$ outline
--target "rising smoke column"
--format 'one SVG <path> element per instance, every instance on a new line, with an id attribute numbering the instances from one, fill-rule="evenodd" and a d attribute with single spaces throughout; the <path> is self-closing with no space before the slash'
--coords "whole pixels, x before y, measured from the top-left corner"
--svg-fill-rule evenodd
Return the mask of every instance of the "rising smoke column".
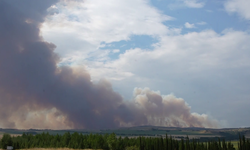
<path id="1" fill-rule="evenodd" d="M 135 88 L 134 91 L 134 98 L 135 104 L 138 110 L 143 113 L 146 118 L 147 116 L 147 124 L 159 125 L 161 126 L 184 127 L 217 127 L 218 123 L 218 121 L 214 119 L 210 118 L 206 115 L 204 114 L 200 115 L 196 113 L 191 113 L 191 107 L 181 98 L 176 98 L 173 94 L 167 95 L 163 95 L 158 91 L 153 91 L 148 88 Z"/>
<path id="2" fill-rule="evenodd" d="M 123 126 L 146 125 L 158 125 L 187 127 L 191 126 L 200 127 L 212 127 L 216 126 L 216 121 L 212 121 L 205 115 L 194 114 L 190 113 L 190 108 L 183 99 L 179 99 L 173 96 L 164 96 L 147 88 L 143 89 L 137 88 L 134 91 L 134 99 L 131 101 L 124 101 L 120 95 L 112 90 L 112 86 L 109 82 L 103 79 L 98 84 L 93 84 L 89 74 L 83 69 L 66 67 L 68 66 L 58 67 L 57 64 L 61 59 L 52 51 L 57 47 L 53 44 L 45 41 L 39 35 L 39 28 L 46 14 L 46 10 L 57 1 L 47 0 L 42 0 L 38 1 L 28 0 L 17 1 L 13 0 L 1 0 L 0 3 L 0 121 L 0 127 L 17 128 L 52 128 L 56 129 L 69 128 L 87 128 L 91 129 L 110 128 Z"/>

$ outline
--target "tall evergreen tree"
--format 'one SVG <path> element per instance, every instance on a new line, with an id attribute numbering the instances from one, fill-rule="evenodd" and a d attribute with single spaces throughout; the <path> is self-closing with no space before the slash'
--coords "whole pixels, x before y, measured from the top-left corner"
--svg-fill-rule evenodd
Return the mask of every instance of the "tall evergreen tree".
<path id="1" fill-rule="evenodd" d="M 166 140 L 165 138 L 166 144 L 166 150 L 170 149 L 169 148 L 168 139 L 167 133 L 166 136 Z"/>
<path id="2" fill-rule="evenodd" d="M 8 134 L 4 134 L 1 140 L 1 148 L 6 149 L 7 149 L 7 146 L 12 146 L 13 142 L 11 136 Z"/>
<path id="3" fill-rule="evenodd" d="M 116 135 L 113 133 L 109 135 L 107 139 L 108 147 L 109 145 L 110 150 L 115 150 L 116 148 L 116 140 L 117 142 Z"/>

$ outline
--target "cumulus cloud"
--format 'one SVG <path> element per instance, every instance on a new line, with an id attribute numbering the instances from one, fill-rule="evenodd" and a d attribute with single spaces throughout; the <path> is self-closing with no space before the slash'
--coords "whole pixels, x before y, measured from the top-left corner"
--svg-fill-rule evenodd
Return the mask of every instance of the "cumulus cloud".
<path id="1" fill-rule="evenodd" d="M 184 4 L 188 7 L 193 8 L 200 8 L 204 7 L 205 3 L 204 1 L 194 0 L 182 0 Z"/>
<path id="2" fill-rule="evenodd" d="M 102 43 L 109 43 L 124 40 L 129 40 L 131 35 L 150 35 L 154 36 L 163 34 L 170 33 L 169 28 L 161 23 L 173 19 L 172 17 L 165 15 L 155 8 L 148 4 L 149 2 L 145 0 L 121 0 L 123 1 L 109 0 L 105 1 L 99 0 L 88 0 L 84 1 L 61 1 L 47 11 L 56 11 L 60 13 L 52 13 L 53 15 L 46 17 L 46 21 L 42 24 L 41 33 L 45 39 L 52 42 L 58 46 L 56 50 L 61 56 L 76 59 L 81 55 L 83 58 L 90 57 L 88 55 L 101 46 L 106 46 Z M 61 45 L 65 37 L 69 38 L 71 37 L 74 44 L 70 43 L 65 43 Z"/>
<path id="3" fill-rule="evenodd" d="M 186 22 L 185 25 L 186 28 L 195 28 L 195 25 L 193 24 L 188 23 L 190 22 Z"/>
<path id="4" fill-rule="evenodd" d="M 249 57 L 247 49 L 250 48 L 250 44 L 246 41 L 250 40 L 250 35 L 244 32 L 231 30 L 225 30 L 223 33 L 219 34 L 212 30 L 207 30 L 200 32 L 191 32 L 187 34 L 182 35 L 170 36 L 166 36 L 162 37 L 159 43 L 158 43 L 153 51 L 148 51 L 138 48 L 128 50 L 124 53 L 120 55 L 119 59 L 106 63 L 107 67 L 122 68 L 126 71 L 136 74 L 144 75 L 144 77 L 148 75 L 153 75 L 158 70 L 164 66 L 172 70 L 170 72 L 163 72 L 165 77 L 166 75 L 172 72 L 174 76 L 179 73 L 194 71 L 194 72 L 199 71 L 206 69 L 226 68 L 230 67 L 245 67 L 249 66 L 247 62 L 248 62 Z"/>
<path id="5" fill-rule="evenodd" d="M 114 53 L 119 53 L 121 51 L 119 49 L 115 49 L 111 51 Z"/>
<path id="6" fill-rule="evenodd" d="M 250 1 L 246 0 L 227 0 L 227 2 L 226 0 L 224 4 L 225 10 L 229 13 L 237 13 L 242 17 L 245 19 L 250 20 L 250 11 L 249 9 L 250 5 Z"/>
<path id="7" fill-rule="evenodd" d="M 205 5 L 205 1 L 203 0 L 177 0 L 173 3 L 171 3 L 167 6 L 171 9 L 176 9 L 189 7 L 187 8 L 203 8 Z"/>

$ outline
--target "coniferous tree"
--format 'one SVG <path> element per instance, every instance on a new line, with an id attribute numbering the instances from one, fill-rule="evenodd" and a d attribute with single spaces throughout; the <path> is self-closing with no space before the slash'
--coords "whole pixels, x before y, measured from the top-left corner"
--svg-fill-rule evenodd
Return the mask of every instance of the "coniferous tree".
<path id="1" fill-rule="evenodd" d="M 13 142 L 11 136 L 8 134 L 4 134 L 1 140 L 1 148 L 6 149 L 7 149 L 7 146 L 12 146 Z"/>
<path id="2" fill-rule="evenodd" d="M 67 132 L 63 135 L 62 140 L 63 147 L 68 147 L 69 145 L 70 139 L 71 141 L 71 136 L 69 132 Z"/>
<path id="3" fill-rule="evenodd" d="M 108 147 L 109 145 L 110 150 L 115 150 L 116 146 L 116 135 L 113 133 L 109 135 L 107 139 Z"/>
<path id="4" fill-rule="evenodd" d="M 170 149 L 169 148 L 168 139 L 167 133 L 166 136 L 166 140 L 165 138 L 166 144 L 166 150 Z"/>
<path id="5" fill-rule="evenodd" d="M 184 140 L 182 138 L 181 141 L 181 150 L 185 150 Z"/>

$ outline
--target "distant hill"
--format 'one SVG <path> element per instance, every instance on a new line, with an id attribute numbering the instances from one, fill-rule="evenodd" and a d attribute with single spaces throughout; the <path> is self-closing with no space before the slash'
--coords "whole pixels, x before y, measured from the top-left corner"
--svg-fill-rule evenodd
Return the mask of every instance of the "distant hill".
<path id="1" fill-rule="evenodd" d="M 230 128 L 216 129 L 204 128 L 190 127 L 186 128 L 174 127 L 149 126 L 137 126 L 135 127 L 125 127 L 113 129 L 94 130 L 80 129 L 61 130 L 41 129 L 30 129 L 26 130 L 14 129 L 4 129 L 0 128 L 0 135 L 5 134 L 3 133 L 8 133 L 15 136 L 22 135 L 23 133 L 36 135 L 45 132 L 47 132 L 51 134 L 59 134 L 61 135 L 67 132 L 73 133 L 76 132 L 83 134 L 109 134 L 114 132 L 118 136 L 126 136 L 130 137 L 137 136 L 161 136 L 165 137 L 166 134 L 175 138 L 184 138 L 187 136 L 191 137 L 189 138 L 204 139 L 220 137 L 224 138 L 227 140 L 234 140 L 238 139 L 238 134 L 244 135 L 248 138 L 250 138 L 250 128 Z"/>

